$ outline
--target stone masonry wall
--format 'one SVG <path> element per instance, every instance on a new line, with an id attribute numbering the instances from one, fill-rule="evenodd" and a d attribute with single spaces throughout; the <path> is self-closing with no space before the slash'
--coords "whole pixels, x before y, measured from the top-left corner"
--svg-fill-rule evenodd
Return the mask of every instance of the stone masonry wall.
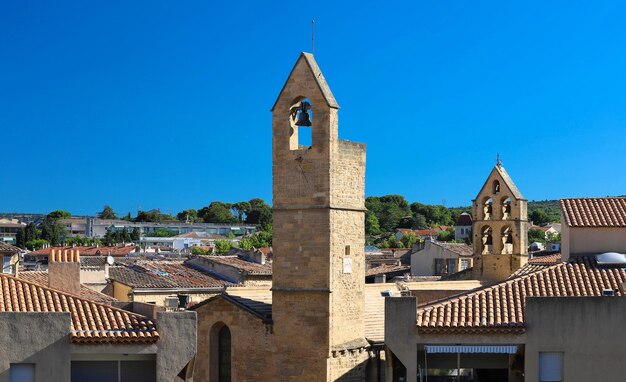
<path id="1" fill-rule="evenodd" d="M 194 381 L 211 382 L 217 382 L 211 375 L 210 348 L 211 330 L 217 324 L 223 323 L 231 330 L 232 357 L 231 361 L 232 367 L 232 381 L 244 382 L 281 380 L 274 378 L 276 372 L 272 369 L 271 356 L 271 342 L 272 338 L 271 329 L 258 317 L 230 303 L 218 298 L 200 307 L 196 310 L 198 322 L 197 339 L 197 350 L 194 377 Z"/>

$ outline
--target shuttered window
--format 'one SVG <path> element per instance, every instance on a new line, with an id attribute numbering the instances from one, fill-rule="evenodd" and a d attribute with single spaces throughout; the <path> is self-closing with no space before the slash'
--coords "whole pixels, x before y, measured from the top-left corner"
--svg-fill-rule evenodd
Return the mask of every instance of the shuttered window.
<path id="1" fill-rule="evenodd" d="M 563 379 L 563 352 L 539 352 L 539 382 L 561 382 Z"/>

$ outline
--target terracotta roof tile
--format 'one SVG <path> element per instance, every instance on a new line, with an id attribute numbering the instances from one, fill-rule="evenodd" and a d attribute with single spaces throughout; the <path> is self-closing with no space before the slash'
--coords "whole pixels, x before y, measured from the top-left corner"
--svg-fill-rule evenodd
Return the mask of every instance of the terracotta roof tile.
<path id="1" fill-rule="evenodd" d="M 524 312 L 527 297 L 539 297 L 560 296 L 567 297 L 600 296 L 605 288 L 615 289 L 617 297 L 622 295 L 620 287 L 626 280 L 626 272 L 622 269 L 599 268 L 593 258 L 578 258 L 572 263 L 562 263 L 487 287 L 422 306 L 417 310 L 417 327 L 422 332 L 440 332 L 444 333 L 459 332 L 507 331 L 521 332 L 525 329 Z"/>
<path id="2" fill-rule="evenodd" d="M 159 337 L 155 324 L 150 320 L 143 316 L 89 300 L 4 274 L 0 274 L 0 312 L 69 312 L 71 316 L 71 341 L 75 343 L 123 343 L 156 342 Z"/>
<path id="3" fill-rule="evenodd" d="M 256 263 L 249 261 L 243 259 L 237 256 L 199 256 L 208 261 L 218 263 L 224 265 L 230 266 L 237 269 L 241 270 L 251 275 L 272 275 L 272 266 L 270 263 L 262 264 Z"/>
<path id="4" fill-rule="evenodd" d="M 563 215 L 566 224 L 571 227 L 626 227 L 626 197 L 608 197 L 606 198 L 581 198 L 561 199 L 561 208 Z"/>
<path id="5" fill-rule="evenodd" d="M 110 254 L 113 256 L 123 256 L 127 255 L 132 252 L 137 248 L 134 246 L 120 246 L 108 247 L 86 246 L 78 246 L 74 247 L 70 246 L 66 246 L 64 247 L 53 247 L 45 248 L 31 252 L 29 253 L 32 255 L 49 255 L 52 249 L 59 250 L 78 250 L 81 256 L 97 255 L 101 255 L 105 256 Z"/>
<path id="6" fill-rule="evenodd" d="M 197 288 L 201 289 L 216 288 L 221 288 L 233 284 L 218 278 L 210 274 L 191 267 L 181 261 L 142 261 L 126 266 L 117 266 L 109 268 L 109 274 L 111 279 L 135 288 Z"/>
<path id="7" fill-rule="evenodd" d="M 379 274 L 383 274 L 395 272 L 399 272 L 406 271 L 410 274 L 410 266 L 404 266 L 400 265 L 400 266 L 395 265 L 383 264 L 383 265 L 367 270 L 366 274 L 366 278 L 368 276 L 374 276 Z"/>
<path id="8" fill-rule="evenodd" d="M 47 287 L 49 283 L 48 275 L 48 271 L 22 271 L 18 274 L 18 278 L 30 282 L 39 284 L 45 287 Z M 107 295 L 93 290 L 82 284 L 81 285 L 80 297 L 86 299 L 96 302 L 103 303 L 109 303 L 118 300 L 113 297 Z"/>
<path id="9" fill-rule="evenodd" d="M 3 243 L 0 243 L 0 253 L 18 253 L 22 251 L 21 249 L 12 245 L 7 244 Z"/>

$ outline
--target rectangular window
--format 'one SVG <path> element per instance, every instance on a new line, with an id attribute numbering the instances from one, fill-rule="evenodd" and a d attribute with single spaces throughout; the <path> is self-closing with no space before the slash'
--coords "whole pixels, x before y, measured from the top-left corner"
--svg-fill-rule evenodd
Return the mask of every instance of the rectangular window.
<path id="1" fill-rule="evenodd" d="M 464 270 L 469 268 L 469 259 L 460 259 L 460 271 Z"/>
<path id="2" fill-rule="evenodd" d="M 456 263 L 457 259 L 447 259 L 447 270 L 448 274 L 456 273 Z"/>
<path id="3" fill-rule="evenodd" d="M 3 256 L 2 261 L 2 273 L 9 274 L 11 274 L 12 273 L 11 256 Z"/>
<path id="4" fill-rule="evenodd" d="M 435 270 L 434 274 L 436 275 L 440 275 L 445 273 L 445 259 L 435 259 Z"/>
<path id="5" fill-rule="evenodd" d="M 10 364 L 10 382 L 35 382 L 35 364 L 19 363 Z"/>
<path id="6" fill-rule="evenodd" d="M 563 352 L 539 352 L 539 382 L 561 382 L 563 379 Z"/>

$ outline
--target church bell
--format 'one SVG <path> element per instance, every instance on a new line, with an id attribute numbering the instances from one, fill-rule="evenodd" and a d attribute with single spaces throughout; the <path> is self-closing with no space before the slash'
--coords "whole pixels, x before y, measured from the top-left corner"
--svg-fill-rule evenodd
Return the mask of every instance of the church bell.
<path id="1" fill-rule="evenodd" d="M 299 109 L 298 118 L 295 124 L 298 126 L 311 126 L 311 122 L 310 117 L 308 111 L 311 107 L 310 103 L 305 101 L 302 101 Z"/>

